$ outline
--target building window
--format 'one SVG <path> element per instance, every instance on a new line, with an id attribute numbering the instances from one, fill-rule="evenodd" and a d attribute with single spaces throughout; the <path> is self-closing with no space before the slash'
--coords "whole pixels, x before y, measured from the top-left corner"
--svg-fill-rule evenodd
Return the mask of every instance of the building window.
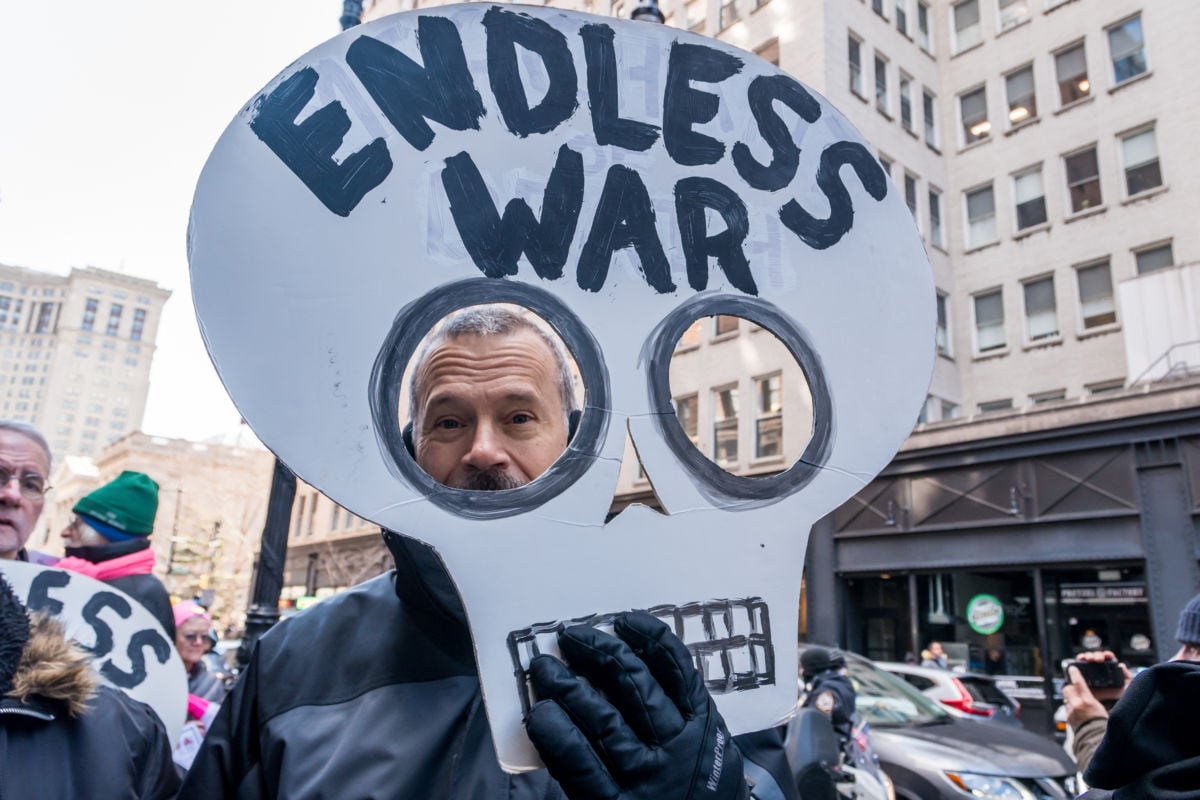
<path id="1" fill-rule="evenodd" d="M 721 4 L 720 11 L 720 29 L 724 30 L 740 19 L 737 3 L 733 0 L 727 0 Z"/>
<path id="2" fill-rule="evenodd" d="M 906 36 L 908 35 L 907 10 L 908 0 L 896 0 L 895 15 L 895 22 L 897 30 Z"/>
<path id="3" fill-rule="evenodd" d="M 688 396 L 677 398 L 675 402 L 676 412 L 678 421 L 684 433 L 694 445 L 698 445 L 698 395 L 693 394 Z"/>
<path id="4" fill-rule="evenodd" d="M 1166 243 L 1135 251 L 1135 258 L 1138 275 L 1143 275 L 1174 266 L 1173 249 L 1171 242 Z"/>
<path id="5" fill-rule="evenodd" d="M 1116 316 L 1109 261 L 1105 261 L 1093 265 L 1077 268 L 1077 276 L 1081 318 L 1085 330 L 1116 323 Z"/>
<path id="6" fill-rule="evenodd" d="M 774 38 L 755 49 L 755 54 L 764 60 L 776 66 L 780 65 L 780 50 L 778 38 Z"/>
<path id="7" fill-rule="evenodd" d="M 904 183 L 905 201 L 914 217 L 914 219 L 918 219 L 918 199 L 917 178 L 906 172 L 904 176 Z"/>
<path id="8" fill-rule="evenodd" d="M 981 87 L 960 96 L 960 111 L 962 126 L 963 145 L 968 145 L 988 138 L 991 126 L 988 119 L 986 93 L 986 87 Z"/>
<path id="9" fill-rule="evenodd" d="M 953 6 L 952 10 L 954 34 L 954 46 L 955 52 L 959 52 L 979 44 L 982 40 L 982 33 L 980 23 L 980 12 L 978 0 L 964 0 Z"/>
<path id="10" fill-rule="evenodd" d="M 948 318 L 949 314 L 948 306 L 949 300 L 946 294 L 938 292 L 936 296 L 936 302 L 937 322 L 935 334 L 936 352 L 940 355 L 950 357 L 950 347 Z"/>
<path id="11" fill-rule="evenodd" d="M 739 319 L 737 316 L 721 315 L 715 316 L 715 335 L 720 336 L 737 332 Z"/>
<path id="12" fill-rule="evenodd" d="M 865 97 L 863 85 L 861 54 L 861 42 L 851 35 L 848 40 L 849 86 L 851 92 L 860 97 Z"/>
<path id="13" fill-rule="evenodd" d="M 738 390 L 736 385 L 713 390 L 714 424 L 714 459 L 718 464 L 727 465 L 736 464 L 738 460 Z"/>
<path id="14" fill-rule="evenodd" d="M 890 178 L 892 173 L 893 161 L 881 153 L 878 159 L 882 169 L 886 176 Z"/>
<path id="15" fill-rule="evenodd" d="M 994 194 L 992 184 L 968 192 L 965 196 L 968 226 L 967 235 L 968 248 L 975 248 L 997 241 L 997 234 L 995 212 Z"/>
<path id="16" fill-rule="evenodd" d="M 1013 409 L 1012 398 L 1003 399 L 983 402 L 978 405 L 978 412 L 980 415 L 996 413 Z"/>
<path id="17" fill-rule="evenodd" d="M 874 59 L 875 97 L 877 109 L 886 115 L 889 111 L 887 75 L 887 59 L 876 52 Z"/>
<path id="18" fill-rule="evenodd" d="M 41 334 L 50 333 L 55 310 L 55 304 L 49 303 L 41 303 L 38 310 L 38 316 L 36 322 L 35 332 Z"/>
<path id="19" fill-rule="evenodd" d="M 756 459 L 783 456 L 782 435 L 782 411 L 781 378 L 779 374 L 756 380 L 756 442 L 755 447 Z"/>
<path id="20" fill-rule="evenodd" d="M 918 1 L 917 9 L 918 43 L 921 48 L 927 52 L 932 52 L 932 42 L 930 24 L 929 6 L 926 2 Z"/>
<path id="21" fill-rule="evenodd" d="M 111 336 L 117 336 L 123 308 L 120 304 L 112 304 L 110 308 L 110 313 L 106 328 L 106 335 Z"/>
<path id="22" fill-rule="evenodd" d="M 884 0 L 871 0 L 874 12 L 882 17 L 885 17 L 884 6 Z"/>
<path id="23" fill-rule="evenodd" d="M 146 310 L 138 307 L 134 312 L 133 320 L 130 333 L 130 339 L 134 341 L 140 341 L 143 333 L 146 316 Z"/>
<path id="24" fill-rule="evenodd" d="M 923 112 L 925 143 L 931 147 L 936 148 L 938 144 L 936 117 L 936 99 L 934 94 L 926 89 L 923 92 Z"/>
<path id="25" fill-rule="evenodd" d="M 909 132 L 913 131 L 912 97 L 912 82 L 911 78 L 901 72 L 899 80 L 900 106 L 900 116 L 902 127 Z"/>
<path id="26" fill-rule="evenodd" d="M 1086 385 L 1084 386 L 1090 396 L 1103 395 L 1121 391 L 1125 388 L 1125 384 L 1124 379 L 1115 379 Z"/>
<path id="27" fill-rule="evenodd" d="M 94 328 L 95 318 L 98 307 L 98 300 L 94 298 L 88 298 L 85 303 L 85 308 L 81 324 L 81 329 L 85 331 L 92 331 Z"/>
<path id="28" fill-rule="evenodd" d="M 699 346 L 702 336 L 702 324 L 700 320 L 696 320 L 687 328 L 681 336 L 676 346 L 677 350 L 692 348 Z"/>
<path id="29" fill-rule="evenodd" d="M 1065 400 L 1066 396 L 1066 389 L 1058 389 L 1049 391 L 1031 394 L 1030 399 L 1034 405 L 1041 405 Z"/>
<path id="30" fill-rule="evenodd" d="M 1071 213 L 1077 213 L 1101 205 L 1102 200 L 1096 147 L 1092 146 L 1084 150 L 1065 157 L 1065 163 Z"/>
<path id="31" fill-rule="evenodd" d="M 1080 43 L 1056 54 L 1055 59 L 1057 80 L 1060 92 L 1060 100 L 1063 107 L 1090 95 L 1090 82 L 1088 78 L 1084 44 Z"/>
<path id="32" fill-rule="evenodd" d="M 1006 76 L 1006 89 L 1008 105 L 1008 116 L 1010 125 L 1017 125 L 1037 117 L 1037 111 L 1033 67 L 1029 65 Z"/>
<path id="33" fill-rule="evenodd" d="M 1121 137 L 1121 148 L 1126 180 L 1127 193 L 1130 197 L 1163 185 L 1155 135 L 1155 128 L 1146 129 Z"/>
<path id="34" fill-rule="evenodd" d="M 927 193 L 929 216 L 929 231 L 930 243 L 938 247 L 944 247 L 941 201 L 941 192 L 931 187 Z"/>
<path id="35" fill-rule="evenodd" d="M 1000 31 L 1006 31 L 1029 20 L 1030 14 L 1028 0 L 998 0 Z"/>
<path id="36" fill-rule="evenodd" d="M 959 405 L 949 400 L 941 399 L 941 420 L 945 421 L 955 419 L 958 417 Z"/>
<path id="37" fill-rule="evenodd" d="M 1112 27 L 1107 30 L 1115 83 L 1119 84 L 1145 73 L 1147 69 L 1147 64 L 1140 15 Z"/>
<path id="38" fill-rule="evenodd" d="M 1006 346 L 1002 290 L 998 290 L 975 296 L 974 301 L 977 352 L 982 354 L 1004 349 Z"/>
<path id="39" fill-rule="evenodd" d="M 1013 181 L 1017 229 L 1019 231 L 1045 223 L 1047 219 L 1047 214 L 1041 166 L 1013 177 Z"/>
<path id="40" fill-rule="evenodd" d="M 1053 278 L 1047 277 L 1023 283 L 1026 324 L 1026 334 L 1028 342 L 1035 342 L 1059 338 Z"/>

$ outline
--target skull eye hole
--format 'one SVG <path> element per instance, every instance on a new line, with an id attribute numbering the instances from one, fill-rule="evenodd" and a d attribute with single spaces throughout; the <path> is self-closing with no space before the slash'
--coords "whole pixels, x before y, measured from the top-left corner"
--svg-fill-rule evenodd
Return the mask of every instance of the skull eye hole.
<path id="1" fill-rule="evenodd" d="M 559 298 L 538 287 L 523 283 L 480 278 L 444 284 L 401 307 L 376 357 L 369 388 L 371 414 L 380 447 L 394 476 L 419 490 L 431 503 L 456 516 L 471 519 L 499 519 L 532 511 L 567 490 L 594 464 L 608 433 L 611 402 L 610 378 L 598 342 L 584 324 Z M 521 387 L 533 383 L 543 388 L 525 395 L 541 395 L 541 408 L 554 407 L 540 416 L 536 408 L 518 409 L 496 421 L 494 414 L 486 419 L 526 435 L 546 429 L 536 421 L 548 422 L 553 431 L 540 461 L 526 462 L 527 468 L 507 471 L 516 481 L 486 481 L 476 489 L 509 489 L 496 492 L 457 487 L 448 472 L 436 476 L 433 465 L 427 470 L 419 463 L 422 435 L 430 429 L 420 418 L 410 421 L 409 379 L 421 393 L 422 341 L 463 309 L 509 303 L 538 331 L 523 337 L 524 348 L 505 352 L 469 352 L 449 361 L 440 379 L 429 366 L 433 381 L 462 393 L 488 376 L 509 395 L 521 396 Z M 562 369 L 530 370 L 531 362 L 554 362 L 549 346 L 533 347 L 547 327 L 554 332 L 565 354 L 567 380 L 556 378 Z M 481 419 L 478 415 L 461 420 L 449 415 L 438 424 L 450 436 L 462 426 L 468 430 Z M 564 410 L 573 403 L 587 412 L 563 421 Z M 572 390 L 560 394 L 558 386 L 571 383 Z M 572 457 L 560 458 L 568 443 Z M 524 385 L 515 380 L 525 375 Z"/>
<path id="2" fill-rule="evenodd" d="M 679 336 L 670 360 L 669 382 L 676 423 L 700 454 L 727 473 L 754 478 L 766 477 L 788 470 L 804 452 L 813 435 L 813 399 L 806 375 L 787 346 L 767 328 L 750 319 L 727 313 L 696 318 Z"/>
<path id="3" fill-rule="evenodd" d="M 491 303 L 462 307 L 441 318 L 419 342 L 405 370 L 397 410 L 412 457 L 433 481 L 451 488 L 476 491 L 502 491 L 520 488 L 541 476 L 565 451 L 579 421 L 584 395 L 579 366 L 561 337 L 541 315 L 516 303 Z"/>

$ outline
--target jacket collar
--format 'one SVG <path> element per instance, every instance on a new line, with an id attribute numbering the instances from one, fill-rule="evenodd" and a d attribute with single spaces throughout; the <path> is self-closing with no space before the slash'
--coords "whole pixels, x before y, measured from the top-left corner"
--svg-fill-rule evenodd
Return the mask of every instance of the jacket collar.
<path id="1" fill-rule="evenodd" d="M 66 555 L 80 558 L 95 563 L 99 563 L 146 549 L 151 545 L 147 538 L 139 538 L 127 541 L 80 547 L 69 547 L 65 549 Z"/>
<path id="2" fill-rule="evenodd" d="M 400 600 L 415 612 L 415 619 L 429 621 L 428 632 L 448 646 L 459 650 L 464 657 L 474 657 L 465 611 L 458 593 L 441 559 L 431 547 L 395 532 L 383 530 L 384 540 L 393 557 L 396 567 L 395 591 Z"/>

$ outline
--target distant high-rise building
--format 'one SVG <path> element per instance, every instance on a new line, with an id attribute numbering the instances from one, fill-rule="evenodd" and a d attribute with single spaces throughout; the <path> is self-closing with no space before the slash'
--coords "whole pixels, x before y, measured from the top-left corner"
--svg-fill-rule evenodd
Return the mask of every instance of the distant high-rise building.
<path id="1" fill-rule="evenodd" d="M 141 427 L 148 392 L 150 368 L 163 306 L 171 293 L 153 281 L 92 267 L 72 269 L 66 276 L 0 264 L 0 416 L 36 424 L 49 441 L 56 460 L 66 456 L 95 456 L 107 444 Z"/>

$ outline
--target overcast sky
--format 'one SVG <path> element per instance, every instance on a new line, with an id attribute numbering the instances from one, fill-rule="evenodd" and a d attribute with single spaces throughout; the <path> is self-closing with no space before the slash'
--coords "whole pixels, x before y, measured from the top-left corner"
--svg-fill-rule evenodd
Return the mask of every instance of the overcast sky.
<path id="1" fill-rule="evenodd" d="M 340 0 L 190 0 L 178 3 L 144 0 L 63 0 L 53 3 L 2 0 L 0 14 L 0 263 L 60 273 L 90 265 L 151 279 L 173 292 L 159 330 L 144 428 L 147 433 L 198 439 L 234 429 L 240 419 L 211 366 L 197 330 L 189 290 L 185 243 L 188 212 L 197 177 L 218 136 L 245 102 L 297 57 L 339 32 Z"/>

